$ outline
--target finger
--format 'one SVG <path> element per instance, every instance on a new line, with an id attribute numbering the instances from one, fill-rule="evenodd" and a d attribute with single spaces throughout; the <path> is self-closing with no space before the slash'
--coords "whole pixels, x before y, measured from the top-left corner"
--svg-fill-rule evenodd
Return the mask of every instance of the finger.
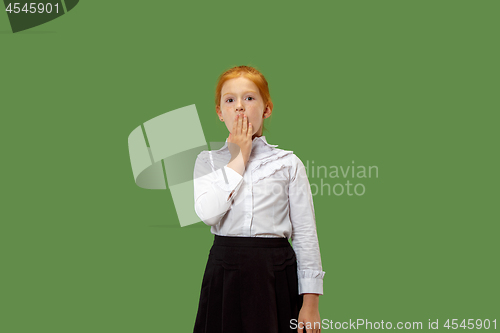
<path id="1" fill-rule="evenodd" d="M 253 130 L 252 125 L 250 122 L 248 126 L 248 131 L 247 136 L 251 137 L 253 133 L 252 134 Z"/>
<path id="2" fill-rule="evenodd" d="M 243 116 L 242 125 L 242 133 L 246 135 L 247 133 L 247 124 L 248 120 L 246 116 L 247 115 Z"/>
<path id="3" fill-rule="evenodd" d="M 231 133 L 236 133 L 237 119 L 236 117 L 233 122 L 232 130 Z"/>
<path id="4" fill-rule="evenodd" d="M 238 124 L 237 128 L 238 134 L 241 134 L 242 132 L 242 125 L 243 121 L 242 118 L 243 118 L 240 114 L 238 117 Z"/>
<path id="5" fill-rule="evenodd" d="M 234 132 L 233 132 L 236 137 L 238 133 L 239 121 L 239 117 L 237 114 L 234 122 Z"/>

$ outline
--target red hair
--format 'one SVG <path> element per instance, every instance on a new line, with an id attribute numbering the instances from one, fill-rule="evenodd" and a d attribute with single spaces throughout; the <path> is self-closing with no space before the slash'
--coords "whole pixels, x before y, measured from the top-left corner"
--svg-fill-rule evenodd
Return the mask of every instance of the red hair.
<path id="1" fill-rule="evenodd" d="M 252 67 L 246 66 L 237 66 L 232 68 L 231 68 L 220 75 L 216 86 L 215 99 L 215 105 L 220 107 L 221 95 L 222 88 L 225 82 L 229 80 L 243 76 L 251 81 L 258 87 L 260 95 L 263 98 L 264 106 L 268 106 L 272 111 L 273 107 L 273 102 L 272 102 L 267 81 L 261 72 L 256 69 Z M 265 131 L 264 122 L 263 120 L 263 126 L 262 130 Z"/>

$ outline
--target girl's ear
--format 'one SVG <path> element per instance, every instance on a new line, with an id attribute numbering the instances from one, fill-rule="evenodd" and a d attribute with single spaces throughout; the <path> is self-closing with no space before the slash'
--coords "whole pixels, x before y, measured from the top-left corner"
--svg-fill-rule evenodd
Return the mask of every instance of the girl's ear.
<path id="1" fill-rule="evenodd" d="M 267 104 L 265 110 L 264 108 L 263 118 L 267 118 L 271 115 L 272 111 L 268 105 Z"/>

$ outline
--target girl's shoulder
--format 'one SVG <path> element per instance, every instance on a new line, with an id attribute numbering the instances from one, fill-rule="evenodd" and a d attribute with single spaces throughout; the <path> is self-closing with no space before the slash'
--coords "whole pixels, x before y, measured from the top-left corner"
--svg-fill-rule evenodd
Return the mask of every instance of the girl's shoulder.
<path id="1" fill-rule="evenodd" d="M 255 159 L 251 162 L 250 166 L 253 182 L 256 183 L 264 179 L 278 175 L 288 175 L 287 178 L 291 179 L 297 172 L 297 171 L 303 164 L 296 154 L 292 150 L 288 150 L 276 148 L 273 148 L 267 156 Z"/>
<path id="2" fill-rule="evenodd" d="M 306 169 L 304 162 L 293 152 L 294 151 L 275 148 L 273 148 L 280 151 L 275 154 L 279 157 L 277 161 L 281 162 L 277 165 L 274 165 L 273 168 L 276 169 L 288 168 L 290 173 L 288 174 L 292 175 L 290 179 L 293 180 L 297 174 L 303 174 Z"/>
<path id="3" fill-rule="evenodd" d="M 300 158 L 295 154 L 293 150 L 289 150 L 277 148 L 272 148 L 273 154 L 273 156 L 277 159 L 282 159 L 294 164 L 294 165 L 298 165 L 302 162 Z"/>
<path id="4" fill-rule="evenodd" d="M 227 147 L 224 147 L 220 149 L 210 150 L 204 150 L 200 152 L 197 156 L 195 163 L 195 168 L 204 169 L 202 168 L 210 169 L 214 171 L 222 168 L 229 163 L 231 159 L 231 155 Z"/>

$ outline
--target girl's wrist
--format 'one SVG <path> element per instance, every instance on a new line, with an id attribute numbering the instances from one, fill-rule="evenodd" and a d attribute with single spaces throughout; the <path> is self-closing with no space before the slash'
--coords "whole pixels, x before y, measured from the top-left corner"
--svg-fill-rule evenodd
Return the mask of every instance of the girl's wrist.
<path id="1" fill-rule="evenodd" d="M 317 308 L 319 304 L 319 294 L 314 294 L 307 293 L 303 294 L 303 307 L 310 307 Z"/>

